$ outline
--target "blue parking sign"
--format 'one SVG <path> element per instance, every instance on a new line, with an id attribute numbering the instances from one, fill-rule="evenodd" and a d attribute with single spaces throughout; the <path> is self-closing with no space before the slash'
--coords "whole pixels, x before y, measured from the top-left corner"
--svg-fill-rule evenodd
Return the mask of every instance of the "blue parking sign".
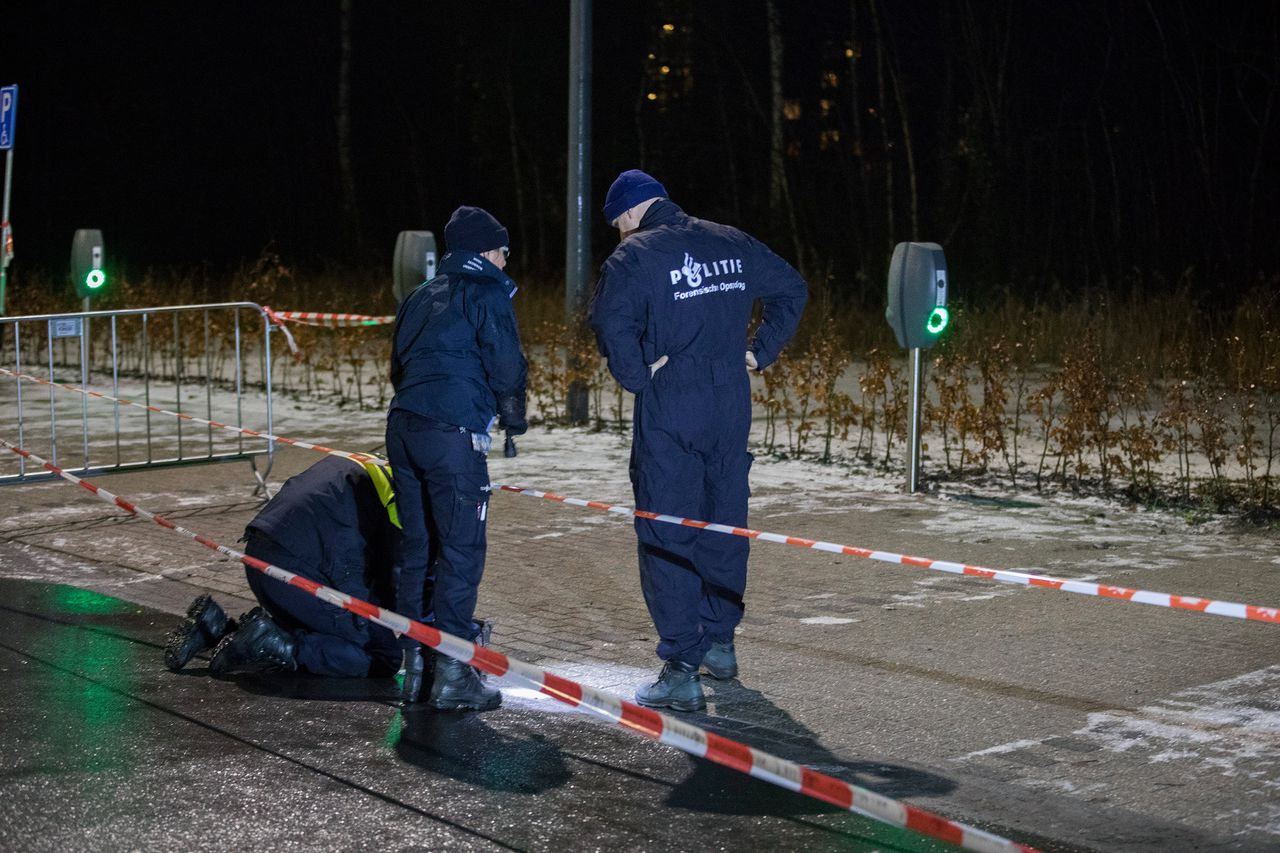
<path id="1" fill-rule="evenodd" d="M 0 150 L 12 149 L 14 145 L 14 130 L 18 90 L 17 84 L 8 86 L 0 87 Z"/>

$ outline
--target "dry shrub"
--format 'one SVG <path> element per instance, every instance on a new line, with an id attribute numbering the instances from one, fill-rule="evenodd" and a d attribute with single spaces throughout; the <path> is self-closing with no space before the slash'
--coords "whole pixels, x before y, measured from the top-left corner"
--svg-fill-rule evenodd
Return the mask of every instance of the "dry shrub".
<path id="1" fill-rule="evenodd" d="M 952 327 L 929 357 L 924 405 L 924 429 L 941 442 L 945 477 L 981 477 L 999 464 L 1013 487 L 1121 490 L 1134 499 L 1274 506 L 1280 458 L 1280 277 L 1261 280 L 1231 311 L 1209 309 L 1189 275 L 1170 283 L 1134 273 L 1119 290 L 1055 287 L 1028 293 L 1011 287 L 984 306 L 954 304 Z M 905 437 L 910 378 L 878 305 L 840 305 L 834 290 L 812 305 L 794 342 L 766 372 L 753 400 L 764 420 L 763 449 L 830 462 L 850 456 L 867 464 L 888 467 Z M 379 270 L 298 271 L 268 247 L 257 259 L 221 277 L 202 270 L 118 273 L 95 309 L 249 300 L 275 308 L 389 314 L 395 310 L 389 275 Z M 627 428 L 625 392 L 612 381 L 582 321 L 565 323 L 562 279 L 523 281 L 516 311 L 529 360 L 531 408 L 547 427 L 564 422 L 569 386 L 585 387 L 595 428 Z M 389 326 L 333 329 L 290 326 L 304 354 L 296 363 L 278 335 L 272 338 L 272 369 L 277 390 L 333 398 L 341 405 L 382 409 L 388 401 Z M 125 371 L 173 378 L 206 372 L 226 378 L 234 351 L 235 325 L 227 314 L 194 315 L 176 336 L 170 318 L 158 316 L 142 321 L 120 319 L 114 344 L 106 322 L 92 325 L 93 360 L 105 359 L 113 345 Z M 9 292 L 11 315 L 69 312 L 80 308 L 65 280 L 14 269 Z M 20 341 L 23 366 L 48 364 L 42 327 L 25 323 Z M 260 329 L 244 322 L 239 331 L 246 361 L 265 371 Z M 78 355 L 64 344 L 55 351 L 55 363 L 73 364 Z M 9 339 L 2 354 L 10 365 L 17 354 Z"/>
<path id="2" fill-rule="evenodd" d="M 970 393 L 970 366 L 960 357 L 954 348 L 944 347 L 941 354 L 933 360 L 931 375 L 938 402 L 927 402 L 925 408 L 925 429 L 934 428 L 940 433 L 946 470 L 949 476 L 959 477 L 963 476 L 966 463 L 974 459 L 974 453 L 969 447 L 969 443 L 980 422 L 980 412 Z"/>

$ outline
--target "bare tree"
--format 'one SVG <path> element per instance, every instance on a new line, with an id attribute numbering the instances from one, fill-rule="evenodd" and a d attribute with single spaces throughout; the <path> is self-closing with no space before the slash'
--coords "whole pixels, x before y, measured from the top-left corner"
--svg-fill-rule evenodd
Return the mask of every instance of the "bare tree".
<path id="1" fill-rule="evenodd" d="M 884 204 L 886 247 L 890 251 L 896 242 L 896 234 L 894 210 L 894 172 L 892 154 L 892 141 L 889 134 L 885 114 L 886 107 L 885 72 L 886 68 L 885 47 L 882 39 L 876 37 L 876 64 L 877 104 L 874 110 L 880 132 L 884 173 Z"/>
<path id="2" fill-rule="evenodd" d="M 351 34 L 352 0 L 340 0 L 340 41 L 336 121 L 339 174 L 341 189 L 342 221 L 348 246 L 358 241 L 359 231 L 358 210 L 355 197 L 355 185 L 351 157 L 351 71 L 352 39 Z"/>
<path id="3" fill-rule="evenodd" d="M 516 250 L 518 266 L 527 270 L 529 249 L 527 235 L 527 228 L 525 186 L 521 165 L 521 153 L 519 144 L 518 119 L 509 64 L 503 66 L 504 99 L 508 117 L 507 123 L 509 151 L 515 193 L 517 234 Z"/>
<path id="4" fill-rule="evenodd" d="M 1246 218 L 1244 232 L 1243 269 L 1252 274 L 1254 262 L 1254 247 L 1257 231 L 1257 204 L 1261 172 L 1270 150 L 1266 142 L 1271 123 L 1277 93 L 1280 89 L 1280 32 L 1273 30 L 1271 34 L 1271 43 L 1264 60 L 1268 62 L 1270 67 L 1265 68 L 1250 62 L 1240 69 L 1235 79 L 1235 90 L 1243 113 L 1248 123 L 1257 129 L 1257 142 L 1253 165 L 1248 180 Z M 1261 109 L 1255 108 L 1246 92 L 1246 78 L 1254 78 L 1266 87 L 1266 99 Z"/>
<path id="5" fill-rule="evenodd" d="M 1175 7 L 1180 17 L 1185 48 L 1177 49 L 1171 46 L 1159 13 L 1169 7 L 1162 3 L 1160 11 L 1148 0 L 1145 5 L 1158 37 L 1167 75 L 1185 125 L 1186 137 L 1194 155 L 1207 209 L 1210 213 L 1214 232 L 1228 264 L 1233 261 L 1231 241 L 1227 237 L 1218 200 L 1217 151 L 1220 105 L 1212 99 L 1203 79 L 1205 71 L 1192 45 L 1196 37 L 1190 32 L 1185 5 L 1178 2 Z M 1206 235 L 1204 255 L 1207 259 L 1213 257 L 1212 239 Z"/>
<path id="6" fill-rule="evenodd" d="M 784 51 L 780 19 L 776 0 L 766 0 L 766 12 L 768 32 L 770 63 L 771 114 L 770 183 L 770 207 L 775 216 L 780 212 L 785 215 L 793 240 L 797 265 L 803 271 L 805 264 L 803 245 L 787 180 L 784 129 L 784 108 L 783 85 Z"/>
<path id="7" fill-rule="evenodd" d="M 863 45 L 859 33 L 858 5 L 862 0 L 850 0 L 850 25 L 851 41 L 846 53 L 849 69 L 849 85 L 852 132 L 852 145 L 849 151 L 852 166 L 848 179 L 850 184 L 849 191 L 853 214 L 854 232 L 857 236 L 857 248 L 861 266 L 865 271 L 867 248 L 870 242 L 871 222 L 871 206 L 866 177 L 867 152 L 862 120 L 863 108 L 860 95 L 860 65 L 863 55 Z"/>
<path id="8" fill-rule="evenodd" d="M 901 76 L 896 54 L 890 39 L 886 37 L 880 23 L 877 0 L 869 0 L 873 28 L 877 42 L 886 44 L 890 49 L 887 66 L 898 112 L 907 166 L 911 230 L 911 240 L 920 239 L 919 218 L 918 183 L 909 117 L 900 81 Z"/>
<path id="9" fill-rule="evenodd" d="M 785 168 L 783 70 L 784 48 L 776 0 L 766 0 L 766 7 L 769 47 L 771 108 L 770 187 L 769 201 L 771 209 L 775 211 L 781 210 L 787 191 Z"/>

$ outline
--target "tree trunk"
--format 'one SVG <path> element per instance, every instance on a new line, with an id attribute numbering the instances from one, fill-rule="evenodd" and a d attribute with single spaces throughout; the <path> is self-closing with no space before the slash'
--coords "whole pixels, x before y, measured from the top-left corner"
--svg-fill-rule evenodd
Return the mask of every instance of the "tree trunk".
<path id="1" fill-rule="evenodd" d="M 340 0 L 340 44 L 336 122 L 343 232 L 344 240 L 349 248 L 358 243 L 359 226 L 355 195 L 355 187 L 351 159 L 351 87 L 350 83 L 352 44 L 351 32 L 352 0 Z"/>
<path id="2" fill-rule="evenodd" d="M 1257 233 L 1258 217 L 1258 176 L 1262 171 L 1262 165 L 1267 160 L 1267 132 L 1271 125 L 1271 107 L 1275 102 L 1276 89 L 1272 88 L 1267 94 L 1267 106 L 1262 111 L 1262 117 L 1254 119 L 1253 114 L 1249 115 L 1258 130 L 1258 153 L 1253 159 L 1253 168 L 1249 175 L 1249 202 L 1245 208 L 1244 225 L 1244 272 L 1253 275 L 1253 237 Z M 1240 102 L 1244 103 L 1244 96 L 1240 94 Z"/>
<path id="3" fill-rule="evenodd" d="M 504 86 L 505 104 L 508 114 L 508 139 L 516 205 L 517 240 L 513 250 L 516 255 L 518 266 L 524 270 L 528 269 L 529 251 L 528 247 L 524 182 L 521 165 L 517 124 L 518 117 L 514 105 L 514 98 L 509 66 L 504 66 Z"/>
<path id="4" fill-rule="evenodd" d="M 894 192 L 892 146 L 884 115 L 886 102 L 885 79 L 885 68 L 886 62 L 883 41 L 876 37 L 877 106 L 874 113 L 880 130 L 885 184 L 884 205 L 886 248 L 886 256 L 890 255 L 896 243 L 896 234 L 894 210 Z"/>
<path id="5" fill-rule="evenodd" d="M 542 214 L 543 206 L 550 207 L 550 199 L 545 199 L 542 186 L 542 174 L 539 160 L 536 156 L 531 159 L 533 173 L 534 197 L 539 206 L 539 211 L 535 216 L 536 240 L 538 269 L 545 271 L 548 266 L 546 228 L 546 218 Z"/>
<path id="6" fill-rule="evenodd" d="M 792 237 L 797 267 L 803 272 L 805 265 L 804 251 L 795 211 L 789 191 L 786 169 L 784 127 L 784 105 L 782 80 L 784 63 L 784 52 L 780 21 L 776 0 L 766 0 L 770 64 L 771 111 L 770 207 L 774 216 L 784 215 Z"/>
<path id="7" fill-rule="evenodd" d="M 735 138 L 730 128 L 726 104 L 727 98 L 724 92 L 723 79 L 718 62 L 715 62 L 715 78 L 717 82 L 717 104 L 724 146 L 723 153 L 728 170 L 732 217 L 735 225 L 742 221 L 737 164 Z"/>
<path id="8" fill-rule="evenodd" d="M 1193 151 L 1213 233 L 1204 237 L 1203 257 L 1211 267 L 1215 244 L 1221 247 L 1223 257 L 1229 267 L 1235 262 L 1233 247 L 1226 235 L 1224 216 L 1218 201 L 1216 142 L 1217 103 L 1206 103 L 1210 95 L 1201 79 L 1203 68 L 1193 48 L 1195 37 L 1186 31 L 1186 11 L 1182 3 L 1177 4 L 1177 10 L 1181 15 L 1185 38 L 1181 46 L 1171 48 L 1160 16 L 1154 4 L 1148 0 L 1146 7 L 1157 35 L 1167 74 L 1185 125 L 1187 141 Z M 1189 84 L 1183 76 L 1192 78 Z M 1162 12 L 1167 4 L 1161 4 Z"/>
<path id="9" fill-rule="evenodd" d="M 896 55 L 896 50 L 889 55 L 888 70 L 899 115 L 907 164 L 911 229 L 910 234 L 913 241 L 920 240 L 919 227 L 918 187 L 911 131 L 905 101 L 902 92 Z M 870 8 L 876 41 L 888 45 L 880 25 L 877 0 L 870 0 Z"/>
<path id="10" fill-rule="evenodd" d="M 770 65 L 771 120 L 770 177 L 770 208 L 774 211 L 781 211 L 786 191 L 784 136 L 784 105 L 782 80 L 783 68 L 783 44 L 776 0 L 766 0 Z"/>
<path id="11" fill-rule="evenodd" d="M 858 266 L 864 273 L 869 269 L 867 248 L 871 241 L 871 206 L 866 179 L 867 175 L 866 145 L 862 121 L 863 109 L 860 96 L 860 63 L 863 51 L 863 44 L 859 36 L 858 17 L 858 0 L 850 0 L 850 24 L 851 44 L 848 57 L 851 119 L 853 131 L 852 147 L 849 153 L 852 165 L 849 190 L 853 222 L 853 231 L 857 238 Z M 859 291 L 859 299 L 864 295 Z"/>

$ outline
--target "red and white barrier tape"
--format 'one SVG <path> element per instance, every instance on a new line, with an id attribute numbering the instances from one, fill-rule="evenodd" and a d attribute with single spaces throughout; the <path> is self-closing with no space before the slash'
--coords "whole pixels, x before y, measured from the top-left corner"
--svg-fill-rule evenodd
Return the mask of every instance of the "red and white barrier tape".
<path id="1" fill-rule="evenodd" d="M 1280 625 L 1280 608 L 1259 606 L 1063 579 L 1009 570 L 1000 570 L 867 549 L 656 513 L 493 482 L 492 488 L 577 506 L 598 509 L 612 513 L 822 551 L 1023 585 L 1205 613 Z"/>
<path id="2" fill-rule="evenodd" d="M 70 473 L 1 438 L 0 445 L 74 483 L 131 514 L 138 515 L 284 583 L 303 589 L 317 598 L 414 639 L 453 658 L 556 699 L 571 707 L 583 709 L 623 728 L 742 773 L 859 814 L 982 853 L 1035 852 L 1032 848 L 966 825 L 797 764 L 625 700 L 614 695 L 534 667 L 491 648 L 482 647 L 219 544 Z"/>
<path id="3" fill-rule="evenodd" d="M 310 326 L 331 327 L 341 327 L 383 325 L 392 324 L 395 320 L 395 315 L 368 315 L 344 313 L 277 311 L 268 306 L 263 306 L 263 311 L 268 317 L 284 334 L 288 345 L 295 361 L 300 361 L 303 354 L 288 328 L 287 323 L 297 323 Z"/>
<path id="4" fill-rule="evenodd" d="M 1280 608 L 1253 605 L 1100 584 L 1008 570 L 1000 570 L 849 546 L 662 514 L 494 482 L 492 488 L 528 496 L 640 518 L 816 550 L 1009 583 L 1261 622 L 1280 624 Z M 293 446 L 346 457 L 359 462 L 371 461 L 385 464 L 385 460 L 364 454 L 354 453 L 229 425 L 126 400 L 96 392 L 0 368 L 0 374 L 133 406 L 199 423 Z"/>
<path id="5" fill-rule="evenodd" d="M 394 324 L 395 315 L 370 315 L 345 313 L 306 312 L 290 311 L 271 311 L 272 316 L 281 321 L 321 327 L 352 327 Z"/>
<path id="6" fill-rule="evenodd" d="M 301 361 L 302 353 L 294 338 L 286 325 L 286 321 L 276 312 L 268 306 L 262 306 L 262 310 L 267 316 L 271 322 L 283 332 L 285 338 L 295 362 Z"/>

